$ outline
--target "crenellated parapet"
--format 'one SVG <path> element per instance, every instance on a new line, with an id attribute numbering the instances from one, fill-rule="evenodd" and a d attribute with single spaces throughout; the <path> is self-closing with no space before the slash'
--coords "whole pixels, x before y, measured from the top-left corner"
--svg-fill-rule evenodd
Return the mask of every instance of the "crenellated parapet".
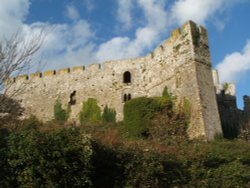
<path id="1" fill-rule="evenodd" d="M 208 46 L 208 37 L 207 32 L 205 28 L 201 26 L 199 26 L 195 23 L 193 21 L 189 21 L 185 23 L 184 23 L 181 28 L 177 28 L 173 30 L 172 31 L 169 38 L 165 40 L 165 46 L 169 46 L 174 45 L 174 44 L 181 36 L 182 38 L 186 37 L 188 33 L 191 33 L 192 39 L 193 44 L 195 45 L 199 45 L 200 41 Z"/>
<path id="2" fill-rule="evenodd" d="M 71 68 L 67 68 L 55 70 L 49 70 L 42 72 L 31 73 L 30 75 L 25 74 L 21 75 L 18 76 L 13 78 L 13 81 L 20 81 L 31 80 L 35 78 L 40 78 L 56 76 L 60 75 L 71 74 L 86 72 L 92 72 L 96 71 L 101 70 L 101 66 L 102 65 L 94 63 L 96 64 L 90 64 L 86 69 L 85 66 L 76 66 Z"/>
<path id="3" fill-rule="evenodd" d="M 184 23 L 181 28 L 177 28 L 172 31 L 169 38 L 165 40 L 165 41 L 163 45 L 159 45 L 154 51 L 145 56 L 146 58 L 150 58 L 151 59 L 161 54 L 163 54 L 166 49 L 170 49 L 174 48 L 174 51 L 178 52 L 182 45 L 186 44 L 182 44 L 183 40 L 187 37 L 187 40 L 192 40 L 193 45 L 195 46 L 200 45 L 201 42 L 203 44 L 208 47 L 207 32 L 205 28 L 201 26 L 197 26 L 194 22 L 190 21 L 187 21 L 189 22 Z M 33 73 L 29 75 L 20 75 L 12 80 L 17 81 L 21 81 L 30 80 L 36 78 L 40 78 L 58 76 L 68 74 L 80 74 L 84 71 L 87 75 L 89 73 L 93 74 L 95 72 L 99 72 L 100 70 L 105 71 L 112 68 L 114 61 L 104 62 L 104 66 L 103 70 L 101 64 L 94 63 L 89 65 L 85 68 L 85 66 L 76 66 L 71 68 L 67 68 L 56 70 L 48 70 L 43 72 L 39 72 Z"/>

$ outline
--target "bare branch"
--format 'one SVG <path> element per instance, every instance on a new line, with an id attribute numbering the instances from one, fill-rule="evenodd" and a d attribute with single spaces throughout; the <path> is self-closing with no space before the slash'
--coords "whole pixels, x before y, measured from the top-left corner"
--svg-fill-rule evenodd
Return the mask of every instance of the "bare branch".
<path id="1" fill-rule="evenodd" d="M 5 91 L 6 92 L 11 83 L 9 82 L 8 81 L 8 86 L 3 84 L 9 80 L 11 76 L 15 76 L 15 77 L 21 74 L 23 74 L 30 70 L 31 66 L 41 61 L 38 61 L 34 60 L 34 56 L 38 51 L 41 47 L 44 40 L 46 36 L 46 33 L 44 29 L 42 29 L 36 34 L 34 34 L 25 38 L 21 36 L 18 32 L 9 39 L 6 39 L 1 42 L 0 43 L 0 91 L 4 89 Z"/>
<path id="2" fill-rule="evenodd" d="M 25 87 L 28 83 L 25 81 L 13 90 L 12 89 L 10 93 L 10 88 L 15 84 L 13 77 L 17 77 L 21 74 L 27 73 L 33 65 L 38 65 L 42 62 L 39 60 L 35 60 L 35 56 L 40 49 L 47 35 L 44 28 L 40 30 L 40 31 L 28 36 L 24 36 L 19 33 L 14 34 L 10 39 L 5 39 L 0 42 L 0 97 L 0 109 L 6 109 L 6 104 L 3 100 L 6 96 L 6 92 L 8 95 L 8 97 L 13 97 L 19 94 L 23 91 Z"/>

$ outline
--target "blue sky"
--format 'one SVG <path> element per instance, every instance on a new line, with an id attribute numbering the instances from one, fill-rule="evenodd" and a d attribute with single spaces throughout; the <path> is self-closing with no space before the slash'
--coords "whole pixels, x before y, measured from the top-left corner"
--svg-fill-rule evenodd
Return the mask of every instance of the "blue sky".
<path id="1" fill-rule="evenodd" d="M 48 32 L 46 39 L 38 55 L 42 58 L 45 63 L 44 69 L 56 69 L 81 65 L 87 65 L 91 63 L 97 62 L 101 63 L 107 60 L 111 60 L 141 56 L 151 51 L 168 37 L 172 29 L 180 26 L 185 22 L 190 19 L 207 28 L 209 35 L 209 42 L 210 46 L 212 63 L 214 68 L 218 69 L 221 82 L 235 82 L 238 99 L 238 106 L 242 107 L 242 96 L 246 94 L 250 95 L 250 20 L 250 0 L 136 0 L 1 0 L 0 5 L 0 39 L 7 38 L 17 31 L 25 37 L 29 37 L 38 32 L 43 28 Z"/>

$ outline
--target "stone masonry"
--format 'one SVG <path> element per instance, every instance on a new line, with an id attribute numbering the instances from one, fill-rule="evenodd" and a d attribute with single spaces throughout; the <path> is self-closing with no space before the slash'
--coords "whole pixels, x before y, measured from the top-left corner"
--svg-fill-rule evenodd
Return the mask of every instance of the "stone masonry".
<path id="1" fill-rule="evenodd" d="M 84 66 L 67 69 L 63 69 L 56 71 L 47 71 L 43 73 L 36 73 L 29 75 L 24 75 L 17 77 L 11 91 L 14 91 L 24 83 L 27 83 L 23 93 L 15 97 L 21 101 L 26 110 L 26 115 L 34 114 L 40 119 L 45 121 L 53 119 L 53 107 L 56 99 L 60 99 L 65 108 L 69 103 L 71 106 L 70 120 L 77 121 L 82 106 L 82 102 L 90 98 L 95 98 L 102 110 L 106 104 L 111 108 L 115 109 L 117 113 L 117 121 L 123 120 L 123 106 L 125 101 L 135 97 L 146 96 L 148 97 L 161 96 L 165 86 L 167 86 L 170 92 L 177 97 L 178 102 L 182 102 L 184 98 L 190 101 L 191 105 L 191 118 L 188 130 L 188 133 L 191 139 L 198 138 L 202 138 L 206 140 L 213 140 L 215 134 L 222 133 L 215 92 L 212 74 L 207 32 L 205 28 L 198 26 L 190 20 L 187 23 L 183 24 L 182 29 L 175 29 L 166 41 L 152 52 L 146 56 L 132 59 L 104 62 L 102 67 L 100 64 L 92 64 L 85 69 Z"/>

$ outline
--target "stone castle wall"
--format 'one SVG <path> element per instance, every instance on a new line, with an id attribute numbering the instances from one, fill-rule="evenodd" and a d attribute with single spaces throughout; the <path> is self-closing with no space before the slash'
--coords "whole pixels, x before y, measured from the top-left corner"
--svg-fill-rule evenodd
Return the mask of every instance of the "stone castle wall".
<path id="1" fill-rule="evenodd" d="M 192 105 L 191 114 L 191 121 L 188 130 L 190 138 L 196 138 L 200 137 L 211 141 L 216 133 L 221 133 L 221 126 L 217 107 L 211 68 L 211 63 L 206 30 L 202 27 L 198 27 L 195 23 L 189 21 L 182 26 L 182 30 L 178 28 L 172 32 L 170 38 L 152 52 L 146 56 L 127 60 L 111 61 L 105 62 L 102 67 L 98 64 L 89 65 L 86 69 L 83 67 L 75 67 L 71 69 L 64 69 L 57 71 L 49 71 L 42 73 L 31 74 L 30 76 L 22 75 L 15 79 L 15 83 L 11 91 L 13 91 L 24 83 L 27 83 L 23 93 L 16 98 L 22 100 L 22 104 L 26 109 L 26 114 L 34 114 L 40 119 L 45 120 L 49 120 L 53 118 L 53 108 L 55 101 L 59 98 L 64 106 L 66 107 L 70 101 L 70 96 L 75 95 L 76 103 L 71 106 L 70 120 L 77 120 L 82 106 L 82 102 L 90 98 L 95 98 L 102 109 L 107 105 L 116 110 L 118 121 L 123 120 L 123 113 L 124 95 L 131 95 L 132 98 L 143 96 L 153 97 L 154 96 L 161 96 L 164 87 L 167 86 L 170 92 L 176 96 L 180 103 L 184 98 L 189 100 Z M 129 72 L 131 76 L 131 83 L 124 83 L 124 72 Z"/>

